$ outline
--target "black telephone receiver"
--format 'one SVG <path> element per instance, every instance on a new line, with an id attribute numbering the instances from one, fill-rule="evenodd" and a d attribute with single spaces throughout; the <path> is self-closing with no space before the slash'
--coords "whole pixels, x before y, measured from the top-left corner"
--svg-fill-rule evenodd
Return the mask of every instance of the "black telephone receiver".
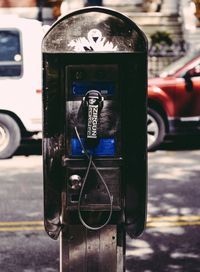
<path id="1" fill-rule="evenodd" d="M 98 136 L 98 129 L 99 115 L 102 108 L 104 99 L 100 92 L 96 90 L 92 90 L 88 91 L 83 99 L 83 104 L 86 109 L 86 116 L 87 120 L 86 131 L 86 144 L 88 148 L 93 148 L 97 145 L 99 141 Z"/>

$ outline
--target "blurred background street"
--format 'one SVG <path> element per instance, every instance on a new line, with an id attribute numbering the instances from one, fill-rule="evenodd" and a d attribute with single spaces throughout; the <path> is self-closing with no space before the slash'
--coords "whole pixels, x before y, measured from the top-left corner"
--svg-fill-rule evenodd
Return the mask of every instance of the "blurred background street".
<path id="1" fill-rule="evenodd" d="M 200 195 L 199 191 L 200 179 L 200 46 L 200 0 L 194 0 L 86 0 L 0 0 L 0 146 L 0 272 L 59 272 L 59 241 L 54 241 L 48 237 L 44 230 L 43 223 L 43 191 L 41 146 L 42 126 L 42 69 L 41 46 L 42 39 L 46 32 L 57 19 L 74 10 L 95 4 L 116 10 L 123 13 L 135 22 L 145 33 L 149 42 L 148 67 L 147 113 L 148 139 L 148 195 L 147 228 L 140 238 L 132 240 L 127 236 L 126 267 L 126 272 L 200 272 Z"/>

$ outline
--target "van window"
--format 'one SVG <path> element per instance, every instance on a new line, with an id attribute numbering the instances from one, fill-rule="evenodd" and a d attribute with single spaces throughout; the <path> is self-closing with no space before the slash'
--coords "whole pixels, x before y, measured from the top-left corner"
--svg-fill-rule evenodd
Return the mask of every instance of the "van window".
<path id="1" fill-rule="evenodd" d="M 21 76 L 22 70 L 22 57 L 21 52 L 20 35 L 19 31 L 15 30 L 4 30 L 0 29 L 0 77 L 16 77 Z"/>

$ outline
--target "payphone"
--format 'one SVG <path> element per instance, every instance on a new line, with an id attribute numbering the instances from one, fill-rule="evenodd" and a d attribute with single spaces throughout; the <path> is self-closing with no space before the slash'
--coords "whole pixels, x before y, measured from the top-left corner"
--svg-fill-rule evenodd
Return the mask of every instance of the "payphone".
<path id="1" fill-rule="evenodd" d="M 102 251 L 98 249 L 98 258 L 114 245 L 118 248 L 123 247 L 125 230 L 132 238 L 140 235 L 144 228 L 146 212 L 146 98 L 147 80 L 147 41 L 145 36 L 135 23 L 123 15 L 115 11 L 98 7 L 92 7 L 75 11 L 63 17 L 54 24 L 44 37 L 42 46 L 43 56 L 43 77 L 44 81 L 43 96 L 43 137 L 44 181 L 44 209 L 45 229 L 52 239 L 56 239 L 61 231 L 62 237 L 62 257 L 66 252 L 67 260 L 63 261 L 70 271 L 79 271 L 69 269 L 69 262 L 75 266 L 74 257 L 70 257 L 70 248 L 80 248 L 80 244 L 84 244 L 82 250 L 89 256 L 88 246 L 90 235 L 97 235 L 97 240 Z M 112 236 L 109 241 L 102 241 L 108 233 Z M 108 271 L 118 271 L 110 266 Z M 94 262 L 92 268 L 84 271 L 94 271 Z M 78 252 L 74 249 L 73 255 Z"/>

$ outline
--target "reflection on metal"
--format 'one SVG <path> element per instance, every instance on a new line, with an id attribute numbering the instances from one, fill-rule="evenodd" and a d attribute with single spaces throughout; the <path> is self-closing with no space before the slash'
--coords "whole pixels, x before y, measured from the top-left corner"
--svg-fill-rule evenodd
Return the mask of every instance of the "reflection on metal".
<path id="1" fill-rule="evenodd" d="M 63 230 L 61 234 L 63 238 L 60 240 L 61 252 L 62 252 L 61 259 L 61 271 L 74 272 L 74 271 L 85 272 L 103 271 L 106 272 L 120 272 L 124 271 L 123 260 L 124 253 L 123 242 L 124 237 L 122 233 L 117 229 L 116 225 L 109 225 L 100 230 L 96 231 L 87 230 L 86 228 L 81 225 L 70 225 Z"/>
<path id="2" fill-rule="evenodd" d="M 105 37 L 102 37 L 102 33 L 100 30 L 96 29 L 92 29 L 88 32 L 87 37 L 88 38 L 83 37 L 73 40 L 68 44 L 68 46 L 73 47 L 75 52 L 79 52 L 94 51 L 98 52 L 99 51 L 117 51 L 118 49 L 118 47 L 113 45 L 113 43 L 108 41 L 107 42 Z"/>

